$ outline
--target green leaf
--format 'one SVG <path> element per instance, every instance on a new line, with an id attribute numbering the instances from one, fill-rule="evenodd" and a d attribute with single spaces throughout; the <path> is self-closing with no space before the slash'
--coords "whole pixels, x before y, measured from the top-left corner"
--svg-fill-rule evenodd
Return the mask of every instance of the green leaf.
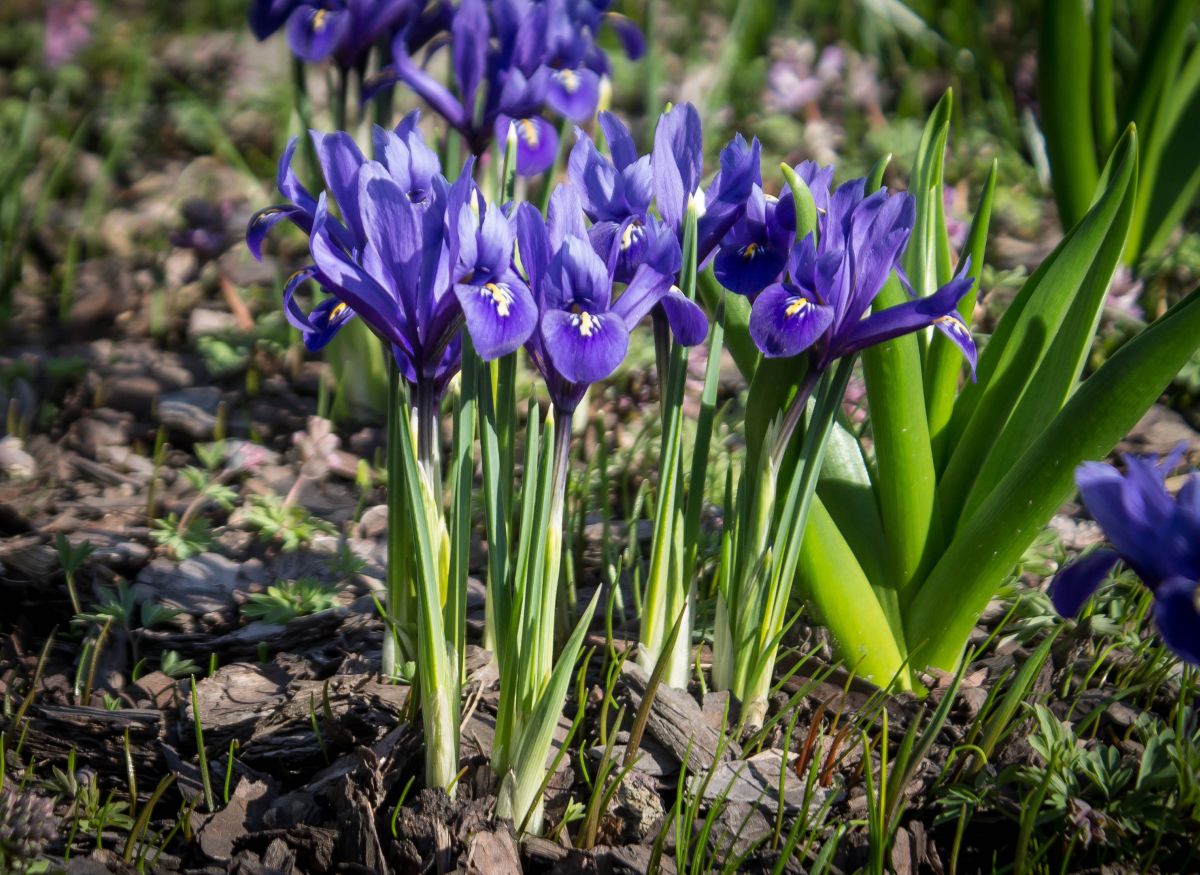
<path id="1" fill-rule="evenodd" d="M 936 499 L 936 480 L 924 394 L 921 338 L 911 333 L 863 351 L 862 360 L 870 407 L 876 460 L 878 502 L 887 545 L 888 577 L 884 583 L 899 591 L 901 605 L 942 545 L 942 525 Z M 952 106 L 952 93 L 948 90 L 936 105 L 925 126 L 918 149 L 910 190 L 916 199 L 916 219 L 904 259 L 905 271 L 918 297 L 928 295 L 937 289 L 940 271 L 939 242 L 946 235 L 941 217 L 943 164 Z M 908 297 L 897 277 L 891 276 L 874 303 L 875 312 L 903 303 Z"/>
<path id="2" fill-rule="evenodd" d="M 879 508 L 887 544 L 888 577 L 885 583 L 900 592 L 901 605 L 943 545 L 942 521 L 937 504 L 936 479 L 925 404 L 920 349 L 916 335 L 909 334 L 865 350 L 862 357 L 874 438 Z M 890 277 L 876 301 L 876 310 L 902 303 L 907 297 L 896 276 Z"/>
<path id="3" fill-rule="evenodd" d="M 836 525 L 819 498 L 814 498 L 809 510 L 808 521 L 800 551 L 796 579 L 797 593 L 814 611 L 818 621 L 828 629 L 847 668 L 881 686 L 887 686 L 895 676 L 901 689 L 909 689 L 911 682 L 903 671 L 904 659 L 902 644 L 891 632 L 888 618 L 841 529 Z"/>
<path id="4" fill-rule="evenodd" d="M 951 341 L 939 332 L 933 332 L 925 362 L 925 383 L 928 420 L 935 461 L 940 467 L 946 458 L 948 439 L 947 431 L 965 362 L 961 352 Z M 994 197 L 998 163 L 994 158 L 988 173 L 962 254 L 971 259 L 968 274 L 974 281 L 971 290 L 959 303 L 958 311 L 967 327 L 972 326 L 974 308 L 978 294 Z"/>
<path id="5" fill-rule="evenodd" d="M 1144 253 L 1158 251 L 1164 246 L 1194 200 L 1200 187 L 1200 152 L 1196 149 L 1200 138 L 1200 47 L 1196 47 L 1166 93 L 1142 164 L 1143 178 L 1135 220 L 1127 247 L 1127 261 L 1134 262 Z"/>
<path id="6" fill-rule="evenodd" d="M 761 354 L 749 333 L 749 325 L 751 306 L 748 298 L 734 294 L 725 294 L 726 290 L 722 288 L 710 269 L 698 276 L 698 292 L 706 310 L 713 319 L 720 315 L 725 335 L 725 347 L 730 353 L 740 372 L 747 381 L 751 380 L 762 358 Z M 719 312 L 722 299 L 724 303 L 723 311 Z"/>
<path id="7" fill-rule="evenodd" d="M 1061 324 L 1053 334 L 1050 347 L 1011 413 L 1007 422 L 977 473 L 962 514 L 964 518 L 970 516 L 1015 462 L 1036 439 L 1041 430 L 1039 426 L 1052 420 L 1075 388 L 1081 376 L 1101 315 L 1105 299 L 1124 246 L 1136 197 L 1136 165 L 1123 201 L 1095 260 L 1088 269 Z"/>
<path id="8" fill-rule="evenodd" d="M 1083 0 L 1052 0 L 1043 6 L 1038 43 L 1038 92 L 1041 122 L 1052 173 L 1054 192 L 1063 228 L 1068 229 L 1076 225 L 1088 210 L 1099 175 L 1092 137 L 1091 88 L 1092 51 L 1089 25 Z"/>
<path id="9" fill-rule="evenodd" d="M 601 594 L 598 589 L 580 618 L 562 651 L 546 684 L 524 724 L 509 771 L 502 775 L 497 812 L 499 816 L 511 816 L 516 824 L 522 823 L 530 810 L 538 804 L 537 793 L 545 778 L 546 762 L 555 729 L 560 719 L 576 661 Z"/>
<path id="10" fill-rule="evenodd" d="M 980 357 L 976 383 L 965 386 L 956 403 L 949 428 L 948 449 L 951 454 L 938 489 L 943 516 L 953 529 L 984 461 L 1053 344 L 1094 263 L 1100 259 L 1122 212 L 1134 181 L 1137 148 L 1135 133 L 1126 131 L 1108 165 L 1109 183 L 1083 221 L 1072 229 L 1024 285 L 1000 321 Z"/>
<path id="11" fill-rule="evenodd" d="M 1040 532 L 1041 527 L 1074 491 L 1074 469 L 1080 462 L 1103 458 L 1140 419 L 1200 345 L 1200 292 L 1199 288 L 1118 351 L 1090 378 L 1084 382 L 1037 440 L 1012 467 L 975 513 L 966 520 L 918 593 L 906 617 L 907 642 L 916 668 L 930 665 L 946 671 L 953 670 L 980 615 L 997 586 Z"/>
<path id="12" fill-rule="evenodd" d="M 1091 75 L 1093 116 L 1095 128 L 1094 135 L 1100 154 L 1108 152 L 1114 144 L 1118 130 L 1113 73 L 1112 42 L 1112 0 L 1093 0 L 1092 21 L 1092 42 L 1093 46 Z"/>

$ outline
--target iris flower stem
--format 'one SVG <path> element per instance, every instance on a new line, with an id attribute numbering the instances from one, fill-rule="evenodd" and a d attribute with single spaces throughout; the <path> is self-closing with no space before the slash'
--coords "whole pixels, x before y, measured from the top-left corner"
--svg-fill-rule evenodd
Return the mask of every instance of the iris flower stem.
<path id="1" fill-rule="evenodd" d="M 387 577 L 387 618 L 389 627 L 384 638 L 381 669 L 384 677 L 395 677 L 404 662 L 413 658 L 411 642 L 406 643 L 413 616 L 413 600 L 410 592 L 406 545 L 407 539 L 404 519 L 407 511 L 402 484 L 404 476 L 403 452 L 399 429 L 407 426 L 406 404 L 401 389 L 399 371 L 391 357 L 391 350 L 384 343 L 384 352 L 389 364 L 389 385 L 387 419 Z"/>

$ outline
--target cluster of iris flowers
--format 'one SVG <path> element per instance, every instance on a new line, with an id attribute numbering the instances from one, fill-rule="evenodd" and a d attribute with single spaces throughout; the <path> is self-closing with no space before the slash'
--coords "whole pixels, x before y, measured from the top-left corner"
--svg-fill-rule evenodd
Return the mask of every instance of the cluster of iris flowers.
<path id="1" fill-rule="evenodd" d="M 1110 446 L 1194 345 L 1186 306 L 1144 342 L 1136 342 L 1079 396 L 1129 398 L 1103 408 L 1078 448 L 1055 436 L 1078 417 L 1053 363 L 1089 345 L 1095 319 L 1065 317 L 1100 305 L 1090 263 L 1111 271 L 1118 249 L 1086 249 L 1113 229 L 1128 189 L 1137 144 L 1131 131 L 1114 152 L 1109 180 L 1080 231 L 1059 248 L 1084 255 L 1049 259 L 1014 303 L 1012 320 L 979 355 L 968 321 L 990 210 L 992 176 L 956 272 L 936 228 L 949 104 L 944 98 L 925 130 L 911 194 L 886 191 L 883 168 L 835 187 L 833 167 L 784 165 L 777 196 L 763 180 L 760 143 L 735 135 L 706 174 L 700 113 L 685 103 L 659 117 L 650 154 L 641 155 L 628 128 L 600 106 L 608 62 L 595 40 L 602 23 L 613 23 L 631 57 L 642 52 L 640 34 L 599 0 L 464 0 L 456 5 L 408 0 L 272 0 L 255 4 L 251 19 L 260 38 L 286 25 L 294 53 L 364 75 L 371 45 L 389 44 L 390 61 L 365 82 L 365 98 L 403 83 L 448 126 L 445 167 L 411 113 L 393 127 L 375 126 L 370 159 L 346 131 L 308 134 L 324 187 L 314 194 L 292 166 L 301 141 L 292 139 L 279 164 L 277 185 L 286 200 L 253 216 L 246 241 L 257 257 L 269 230 L 286 219 L 307 236 L 310 261 L 287 280 L 282 298 L 286 317 L 315 352 L 356 320 L 379 340 L 388 371 L 388 586 L 383 671 L 418 681 L 426 736 L 426 783 L 452 789 L 456 773 L 467 572 L 478 444 L 488 556 L 488 642 L 498 653 L 501 698 L 492 762 L 499 783 L 498 812 L 530 830 L 539 829 L 545 761 L 596 599 L 564 630 L 559 578 L 573 414 L 593 385 L 616 372 L 642 322 L 652 324 L 662 393 L 663 431 L 652 553 L 643 602 L 639 660 L 675 687 L 689 683 L 700 511 L 723 337 L 751 383 L 747 414 L 748 469 L 727 485 L 712 666 L 713 685 L 734 692 L 749 723 L 762 720 L 796 579 L 830 632 L 840 656 L 870 681 L 906 688 L 923 665 L 951 670 L 999 568 L 1020 553 L 1022 534 L 1064 488 L 1058 477 L 1037 501 L 1024 497 L 1033 472 L 1062 470 L 1059 455 Z M 1185 638 L 1195 629 L 1196 489 L 1189 485 L 1169 514 L 1138 467 L 1121 493 L 1126 508 L 1156 507 L 1147 531 L 1117 549 L 1155 591 L 1167 642 L 1194 660 Z M 931 610 L 955 560 L 993 520 L 1015 519 L 950 610 Z M 685 348 L 707 340 L 709 352 L 700 427 L 689 471 L 681 450 Z M 872 412 L 875 459 L 837 422 L 842 396 L 861 355 Z M 551 415 L 530 403 L 519 467 L 514 380 L 520 349 L 544 382 Z M 1055 603 L 1071 613 L 1116 559 L 1094 553 L 1055 584 Z M 1038 402 L 1032 383 L 1050 388 L 1044 412 L 1052 420 L 1035 442 L 1011 411 Z M 576 127 L 564 184 L 554 185 L 564 150 L 546 111 L 563 117 L 562 135 L 595 116 L 604 146 Z M 1163 524 L 1181 545 L 1165 572 L 1147 558 Z M 517 198 L 515 176 L 546 173 L 542 208 Z M 441 460 L 441 415 L 453 406 L 451 457 Z M 438 82 L 427 62 L 447 49 L 452 85 Z M 491 149 L 503 160 L 493 186 L 478 159 Z M 1063 326 L 1062 336 L 1030 335 L 1022 320 Z M 311 283 L 327 296 L 306 308 L 298 293 Z M 972 480 L 960 455 L 986 463 Z M 1093 511 L 1116 516 L 1107 491 Z M 840 480 L 841 492 L 817 492 L 820 480 Z M 958 390 L 962 360 L 976 385 Z M 459 163 L 458 141 L 472 154 Z"/>

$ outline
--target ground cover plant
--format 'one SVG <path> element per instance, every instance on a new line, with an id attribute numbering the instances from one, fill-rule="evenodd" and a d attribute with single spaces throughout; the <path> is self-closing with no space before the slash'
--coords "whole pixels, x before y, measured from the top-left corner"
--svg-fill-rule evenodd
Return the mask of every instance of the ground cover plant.
<path id="1" fill-rule="evenodd" d="M 22 872 L 971 872 L 1193 871 L 1200 863 L 1200 730 L 1196 715 L 1200 630 L 1199 258 L 1195 194 L 1200 158 L 1187 149 L 1200 48 L 1195 3 L 1140 4 L 699 4 L 634 0 L 229 0 L 187 8 L 20 1 L 0 14 L 0 409 L 6 414 L 0 448 L 0 870 Z"/>

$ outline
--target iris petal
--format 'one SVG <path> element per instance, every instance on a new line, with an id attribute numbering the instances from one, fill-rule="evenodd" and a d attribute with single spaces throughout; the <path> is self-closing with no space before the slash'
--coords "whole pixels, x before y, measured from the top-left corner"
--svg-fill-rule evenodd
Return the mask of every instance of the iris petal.
<path id="1" fill-rule="evenodd" d="M 797 287 L 775 284 L 765 289 L 753 302 L 749 327 L 751 335 L 759 349 L 768 357 L 782 358 L 795 356 L 812 346 L 830 326 L 833 320 L 833 311 L 829 306 L 815 302 Z"/>
<path id="2" fill-rule="evenodd" d="M 545 348 L 556 370 L 567 380 L 575 383 L 590 384 L 609 377 L 625 358 L 629 344 L 629 330 L 619 315 L 610 312 L 592 313 L 586 310 L 576 313 L 559 310 L 551 310 L 543 314 L 540 330 Z"/>
<path id="3" fill-rule="evenodd" d="M 1070 617 L 1076 616 L 1090 597 L 1109 574 L 1118 561 L 1118 554 L 1111 550 L 1101 549 L 1093 552 L 1060 569 L 1050 584 L 1049 594 L 1056 610 L 1063 616 Z"/>
<path id="4" fill-rule="evenodd" d="M 1164 642 L 1177 654 L 1186 661 L 1195 665 L 1200 665 L 1200 614 L 1197 603 L 1197 582 L 1183 577 L 1174 577 L 1163 582 L 1156 592 L 1155 618 Z"/>

